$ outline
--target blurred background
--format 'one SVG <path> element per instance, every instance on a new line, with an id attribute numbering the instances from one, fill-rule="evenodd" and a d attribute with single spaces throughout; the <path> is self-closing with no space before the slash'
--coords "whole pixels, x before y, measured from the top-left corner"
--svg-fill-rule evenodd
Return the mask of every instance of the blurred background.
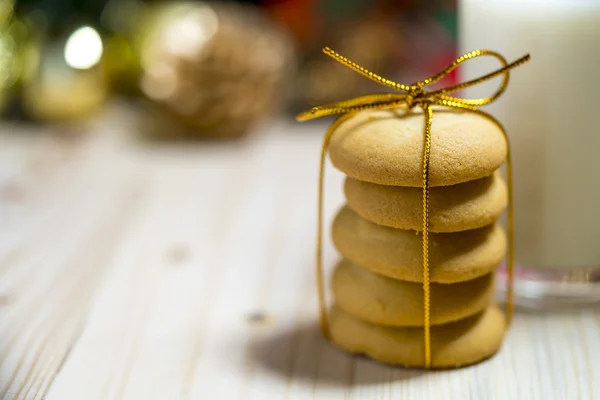
<path id="1" fill-rule="evenodd" d="M 414 393 L 416 398 L 497 398 L 500 390 L 508 390 L 506 398 L 552 398 L 552 391 L 565 399 L 599 392 L 597 345 L 600 341 L 598 313 L 517 314 L 510 340 L 500 355 L 481 368 L 421 375 L 399 369 L 386 370 L 351 360 L 325 345 L 318 334 L 313 266 L 319 150 L 327 121 L 296 124 L 293 116 L 313 106 L 383 89 L 321 53 L 326 45 L 368 69 L 405 84 L 434 75 L 462 52 L 480 48 L 496 49 L 511 61 L 531 51 L 532 61 L 511 74 L 510 88 L 489 110 L 503 122 L 510 136 L 514 170 L 517 278 L 515 302 L 530 307 L 600 303 L 600 184 L 600 123 L 595 114 L 600 102 L 600 0 L 263 0 L 245 1 L 91 0 L 0 0 L 0 399 L 150 399 L 203 398 L 217 390 L 211 398 L 305 398 L 308 392 L 330 400 L 339 382 L 359 388 L 360 392 L 339 391 L 339 397 L 384 393 Z M 343 202 L 343 174 L 328 167 L 325 180 L 324 225 Z M 444 86 L 497 69 L 498 62 L 467 63 L 438 84 Z M 466 98 L 492 94 L 497 80 L 466 90 Z M 338 256 L 327 240 L 323 264 L 330 267 Z M 269 390 L 282 396 L 266 397 Z"/>
<path id="2" fill-rule="evenodd" d="M 143 119 L 150 121 L 143 134 L 167 139 L 176 137 L 229 139 L 242 137 L 263 121 L 276 114 L 292 115 L 313 105 L 334 101 L 381 88 L 322 55 L 321 47 L 328 46 L 369 69 L 403 82 L 410 82 L 436 72 L 455 58 L 457 29 L 455 0 L 280 0 L 226 1 L 54 0 L 0 0 L 0 70 L 0 109 L 2 118 L 20 123 L 69 125 L 84 123 L 117 99 L 138 108 Z"/>

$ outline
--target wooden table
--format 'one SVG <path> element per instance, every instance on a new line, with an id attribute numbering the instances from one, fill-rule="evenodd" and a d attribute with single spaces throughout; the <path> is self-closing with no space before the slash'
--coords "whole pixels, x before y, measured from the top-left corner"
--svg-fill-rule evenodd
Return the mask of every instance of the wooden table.
<path id="1" fill-rule="evenodd" d="M 499 355 L 476 366 L 455 371 L 427 372 L 388 367 L 343 353 L 322 340 L 316 326 L 316 300 L 313 282 L 313 247 L 315 226 L 317 161 L 323 125 L 297 125 L 289 121 L 274 122 L 261 134 L 239 143 L 156 143 L 131 135 L 137 125 L 131 113 L 116 106 L 85 129 L 66 137 L 32 128 L 3 125 L 0 135 L 0 387 L 4 399 L 86 400 L 105 399 L 390 399 L 600 399 L 600 314 L 590 311 L 553 314 L 519 313 Z M 327 219 L 342 202 L 341 175 L 330 168 L 327 178 Z M 336 255 L 328 243 L 326 259 L 333 262 Z"/>

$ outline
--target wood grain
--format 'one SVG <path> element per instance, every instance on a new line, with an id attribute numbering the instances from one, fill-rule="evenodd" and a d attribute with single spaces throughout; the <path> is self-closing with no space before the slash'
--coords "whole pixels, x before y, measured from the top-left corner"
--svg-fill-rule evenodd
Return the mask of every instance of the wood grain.
<path id="1" fill-rule="evenodd" d="M 131 135 L 135 121 L 130 113 L 117 106 L 96 122 L 81 136 L 66 138 L 51 132 L 20 132 L 16 127 L 5 125 L 0 132 L 0 392 L 3 399 L 91 400 L 118 399 L 521 399 L 600 399 L 600 313 L 591 310 L 559 313 L 518 313 L 500 354 L 482 364 L 462 370 L 428 372 L 388 367 L 343 353 L 323 340 L 317 330 L 313 266 L 318 148 L 324 125 L 277 121 L 263 129 L 264 133 L 238 143 L 150 143 Z M 326 215 L 330 218 L 342 201 L 342 176 L 331 168 L 327 172 Z M 337 258 L 329 243 L 325 256 L 328 266 Z"/>

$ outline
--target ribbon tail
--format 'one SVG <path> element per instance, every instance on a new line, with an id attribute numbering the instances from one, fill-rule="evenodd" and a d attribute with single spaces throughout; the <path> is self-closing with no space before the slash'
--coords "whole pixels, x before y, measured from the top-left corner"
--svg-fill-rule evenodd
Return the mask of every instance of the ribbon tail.
<path id="1" fill-rule="evenodd" d="M 323 227 L 324 205 L 324 198 L 325 162 L 328 149 L 332 135 L 341 124 L 354 116 L 354 112 L 341 114 L 329 127 L 326 132 L 322 142 L 319 165 L 318 204 L 317 229 L 316 260 L 315 266 L 317 291 L 319 302 L 320 327 L 323 334 L 327 339 L 331 339 L 327 313 L 327 305 L 325 297 L 325 281 L 323 263 Z M 400 104 L 404 104 L 404 100 L 400 100 L 394 102 L 375 105 L 371 105 L 370 109 L 392 109 L 397 108 Z"/>
<path id="2" fill-rule="evenodd" d="M 431 364 L 430 313 L 430 282 L 429 259 L 429 185 L 429 167 L 431 144 L 431 129 L 433 114 L 430 105 L 424 105 L 423 108 L 425 114 L 424 135 L 424 142 L 422 162 L 422 205 L 423 209 L 422 230 L 422 240 L 423 262 L 422 272 L 423 276 L 424 323 L 424 348 L 425 368 L 430 368 Z"/>
<path id="3" fill-rule="evenodd" d="M 485 117 L 496 124 L 500 129 L 505 139 L 507 145 L 506 168 L 505 172 L 507 187 L 507 195 L 508 199 L 507 210 L 507 255 L 506 268 L 507 272 L 506 287 L 506 314 L 507 328 L 511 324 L 514 312 L 514 281 L 515 277 L 514 258 L 515 251 L 514 226 L 514 202 L 513 195 L 514 191 L 513 176 L 513 168 L 510 141 L 509 137 L 503 125 L 495 118 L 491 115 L 481 110 L 475 110 L 474 112 Z"/>
<path id="4" fill-rule="evenodd" d="M 507 217 L 508 243 L 507 268 L 506 301 L 506 311 L 507 325 L 510 325 L 512 321 L 514 305 L 514 221 L 513 185 L 513 172 L 509 139 L 507 134 L 502 128 L 507 144 L 506 172 L 508 193 Z"/>
<path id="5" fill-rule="evenodd" d="M 323 139 L 321 149 L 319 169 L 318 204 L 317 229 L 316 260 L 316 281 L 319 304 L 320 328 L 324 336 L 328 339 L 331 337 L 327 313 L 327 306 L 325 296 L 325 282 L 322 251 L 323 245 L 323 225 L 324 203 L 324 191 L 325 163 L 327 152 L 331 137 L 337 128 L 344 122 L 350 118 L 353 114 L 343 114 L 334 121 L 327 130 Z"/>
<path id="6" fill-rule="evenodd" d="M 511 324 L 514 312 L 514 278 L 515 273 L 514 264 L 515 245 L 514 232 L 514 202 L 513 195 L 514 191 L 513 176 L 513 168 L 509 136 L 501 123 L 491 115 L 477 109 L 477 113 L 485 116 L 499 127 L 504 136 L 507 145 L 506 168 L 505 172 L 507 185 L 507 195 L 508 199 L 507 210 L 507 258 L 506 303 L 506 312 L 507 328 Z"/>
<path id="7" fill-rule="evenodd" d="M 338 102 L 315 107 L 308 111 L 299 114 L 296 118 L 299 121 L 303 121 L 331 115 L 341 114 L 359 111 L 370 108 L 376 108 L 393 102 L 395 103 L 404 101 L 406 98 L 406 94 L 388 93 L 378 93 L 376 94 L 370 94 L 343 101 Z"/>
<path id="8" fill-rule="evenodd" d="M 514 244 L 514 206 L 513 195 L 514 191 L 513 186 L 513 168 L 511 152 L 510 139 L 503 125 L 498 120 L 488 113 L 468 105 L 454 104 L 451 107 L 475 113 L 484 117 L 491 121 L 499 127 L 505 139 L 507 145 L 506 168 L 505 174 L 506 178 L 508 203 L 507 208 L 507 255 L 506 268 L 507 272 L 506 291 L 506 313 L 507 327 L 511 323 L 514 312 L 514 277 L 515 275 L 514 260 L 515 249 Z M 442 104 L 447 106 L 449 104 Z"/>

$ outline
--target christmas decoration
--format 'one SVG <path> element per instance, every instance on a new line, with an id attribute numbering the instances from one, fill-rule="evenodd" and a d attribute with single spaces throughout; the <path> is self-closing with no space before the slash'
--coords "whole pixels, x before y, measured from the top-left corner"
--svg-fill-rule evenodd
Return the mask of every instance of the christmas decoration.
<path id="1" fill-rule="evenodd" d="M 142 92 L 155 104 L 167 114 L 187 128 L 188 134 L 193 137 L 235 138 L 251 131 L 254 126 L 278 108 L 283 96 L 282 83 L 290 72 L 293 58 L 293 47 L 287 36 L 273 26 L 264 16 L 247 6 L 182 2 L 154 5 L 144 12 L 134 38 L 134 47 L 138 52 L 142 71 L 140 85 Z"/>
<path id="2" fill-rule="evenodd" d="M 85 118 L 98 109 L 104 104 L 108 94 L 108 87 L 102 69 L 103 43 L 97 30 L 90 26 L 81 26 L 71 31 L 66 37 L 45 40 L 39 50 L 39 56 L 37 60 L 31 61 L 34 73 L 22 82 L 22 103 L 25 110 L 30 116 L 39 121 L 67 121 Z"/>

